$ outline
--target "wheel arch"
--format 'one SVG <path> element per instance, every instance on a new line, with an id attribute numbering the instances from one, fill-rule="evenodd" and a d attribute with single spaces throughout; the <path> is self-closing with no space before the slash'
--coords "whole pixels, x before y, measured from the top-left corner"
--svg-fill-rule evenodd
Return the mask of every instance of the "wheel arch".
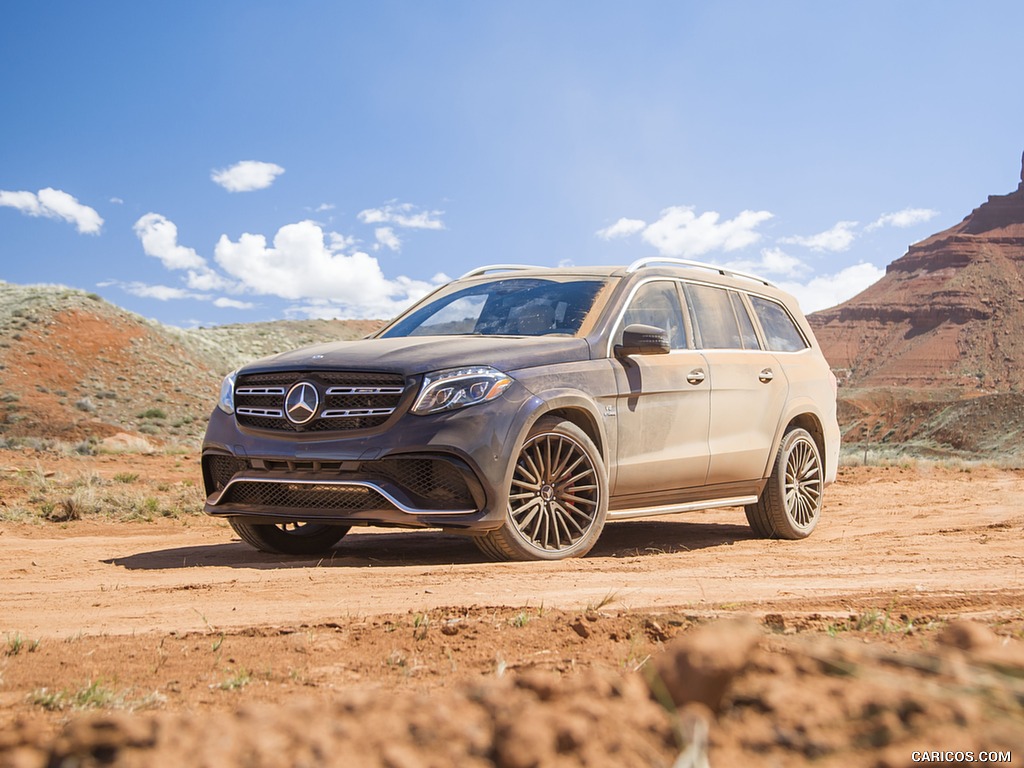
<path id="1" fill-rule="evenodd" d="M 786 434 L 794 429 L 801 428 L 806 430 L 813 438 L 820 454 L 824 470 L 826 475 L 834 474 L 836 468 L 831 464 L 838 461 L 838 454 L 834 455 L 829 451 L 829 444 L 823 419 L 810 400 L 802 400 L 793 402 L 780 423 L 773 442 L 773 448 L 763 472 L 763 477 L 767 478 L 770 474 L 777 452 L 782 440 Z"/>

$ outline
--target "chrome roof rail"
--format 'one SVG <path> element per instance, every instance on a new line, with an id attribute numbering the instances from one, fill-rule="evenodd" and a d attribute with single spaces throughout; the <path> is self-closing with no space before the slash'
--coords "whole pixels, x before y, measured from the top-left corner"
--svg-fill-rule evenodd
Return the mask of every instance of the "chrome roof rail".
<path id="1" fill-rule="evenodd" d="M 645 257 L 632 262 L 626 269 L 626 274 L 631 273 L 653 264 L 663 264 L 708 269 L 719 273 L 725 276 L 740 277 L 764 284 L 768 286 L 775 287 L 773 283 L 757 275 L 703 262 L 667 257 Z"/>
<path id="2" fill-rule="evenodd" d="M 463 279 L 474 276 L 482 275 L 489 272 L 498 271 L 511 271 L 522 270 L 545 269 L 547 268 L 532 265 L 516 264 L 494 264 L 476 268 L 459 277 L 458 279 Z"/>

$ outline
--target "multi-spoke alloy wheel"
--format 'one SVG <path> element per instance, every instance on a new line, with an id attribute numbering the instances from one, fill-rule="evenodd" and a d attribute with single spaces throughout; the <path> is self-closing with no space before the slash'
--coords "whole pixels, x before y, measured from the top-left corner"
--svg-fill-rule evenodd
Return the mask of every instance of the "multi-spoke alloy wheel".
<path id="1" fill-rule="evenodd" d="M 809 432 L 803 429 L 794 429 L 786 434 L 780 446 L 771 476 L 757 503 L 746 507 L 747 519 L 755 533 L 763 537 L 793 539 L 805 538 L 815 529 L 820 517 L 824 479 L 824 471 L 818 446 Z"/>
<path id="2" fill-rule="evenodd" d="M 571 422 L 545 417 L 534 427 L 516 459 L 510 486 L 507 517 L 503 527 L 479 539 L 478 543 L 485 552 L 501 559 L 560 559 L 585 554 L 593 545 L 603 528 L 607 505 L 605 469 L 599 453 L 590 438 Z"/>
<path id="3" fill-rule="evenodd" d="M 329 550 L 349 531 L 349 527 L 311 522 L 297 522 L 278 524 L 255 524 L 229 518 L 229 523 L 235 531 L 245 542 L 262 551 L 282 554 L 299 555 L 319 554 Z"/>

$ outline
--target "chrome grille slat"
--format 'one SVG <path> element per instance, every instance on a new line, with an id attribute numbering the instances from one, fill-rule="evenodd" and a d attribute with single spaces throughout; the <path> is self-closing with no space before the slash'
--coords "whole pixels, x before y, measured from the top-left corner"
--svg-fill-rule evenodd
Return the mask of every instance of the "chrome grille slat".
<path id="1" fill-rule="evenodd" d="M 259 395 L 285 395 L 286 391 L 283 387 L 251 387 L 236 388 L 235 394 L 240 396 Z"/>
<path id="2" fill-rule="evenodd" d="M 321 411 L 320 417 L 325 419 L 338 418 L 350 418 L 364 416 L 387 416 L 394 412 L 395 408 L 366 408 L 364 409 L 347 409 L 339 410 L 333 409 Z"/>
<path id="3" fill-rule="evenodd" d="M 331 387 L 326 390 L 326 395 L 330 396 L 335 395 L 369 395 L 392 394 L 400 394 L 404 391 L 404 387 Z"/>
<path id="4" fill-rule="evenodd" d="M 241 407 L 236 409 L 236 412 L 242 415 L 275 418 L 283 418 L 284 414 L 281 409 L 246 407 Z"/>

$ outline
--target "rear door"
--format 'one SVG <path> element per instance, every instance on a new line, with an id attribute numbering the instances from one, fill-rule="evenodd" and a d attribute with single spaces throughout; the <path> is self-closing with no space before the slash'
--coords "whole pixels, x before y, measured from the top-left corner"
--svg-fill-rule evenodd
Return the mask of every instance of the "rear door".
<path id="1" fill-rule="evenodd" d="M 713 484 L 754 480 L 762 477 L 773 450 L 774 436 L 788 396 L 789 385 L 784 371 L 772 353 L 762 350 L 745 302 L 740 293 L 721 287 L 697 283 L 686 283 L 685 293 L 696 336 L 706 361 L 710 383 L 709 460 L 707 484 Z"/>
<path id="2" fill-rule="evenodd" d="M 613 496 L 632 495 L 700 486 L 705 482 L 708 466 L 708 432 L 711 402 L 705 357 L 692 347 L 683 314 L 678 282 L 670 280 L 653 280 L 641 284 L 630 300 L 617 328 L 613 343 L 619 343 L 624 326 L 637 323 L 659 327 L 668 333 L 672 350 L 667 354 L 635 355 L 613 358 L 617 387 L 617 471 Z"/>

